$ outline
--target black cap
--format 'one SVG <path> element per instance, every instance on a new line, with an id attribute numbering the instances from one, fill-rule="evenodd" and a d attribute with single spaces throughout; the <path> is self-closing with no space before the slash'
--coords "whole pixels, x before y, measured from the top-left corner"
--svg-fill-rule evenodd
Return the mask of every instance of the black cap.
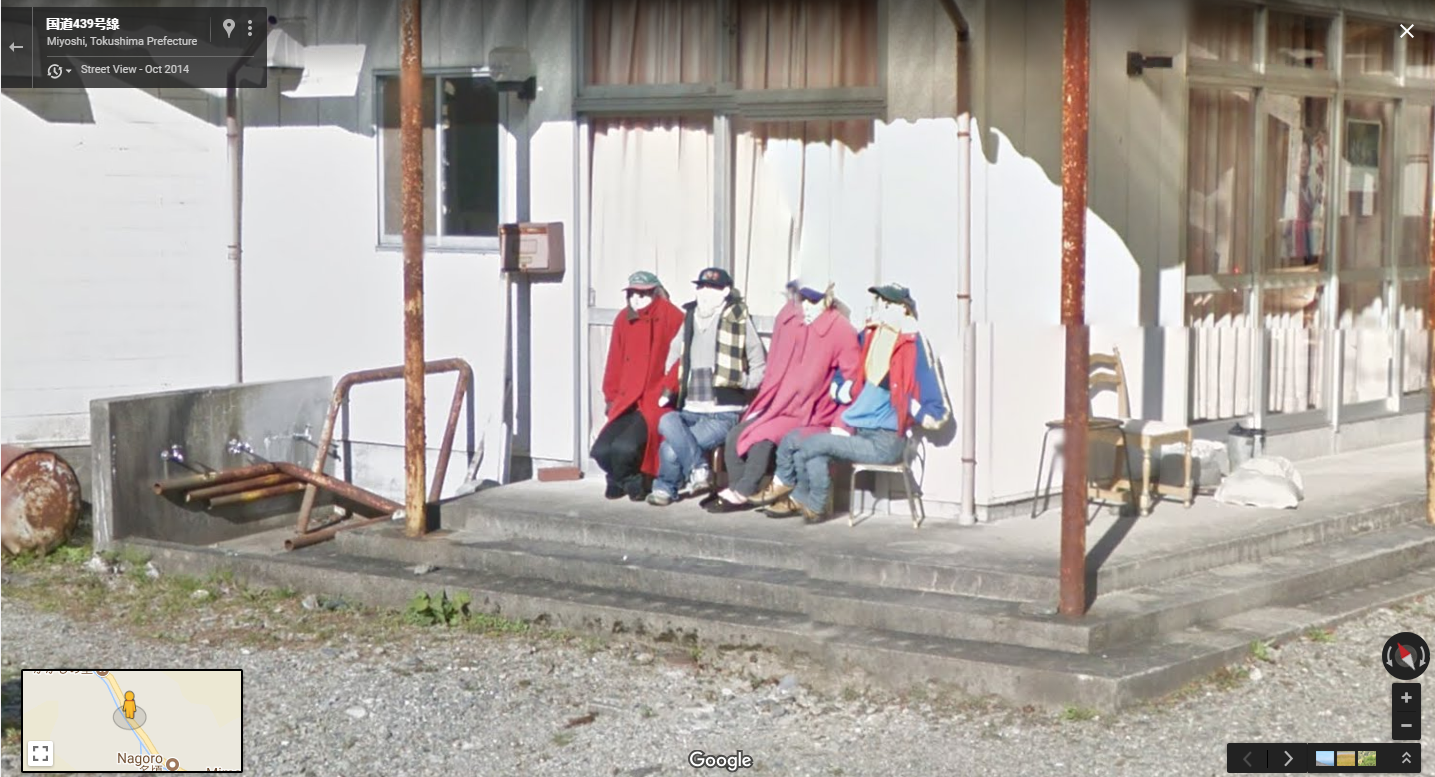
<path id="1" fill-rule="evenodd" d="M 694 282 L 694 285 L 700 287 L 706 286 L 716 288 L 730 288 L 734 285 L 732 277 L 726 270 L 716 267 L 710 267 L 702 271 Z"/>

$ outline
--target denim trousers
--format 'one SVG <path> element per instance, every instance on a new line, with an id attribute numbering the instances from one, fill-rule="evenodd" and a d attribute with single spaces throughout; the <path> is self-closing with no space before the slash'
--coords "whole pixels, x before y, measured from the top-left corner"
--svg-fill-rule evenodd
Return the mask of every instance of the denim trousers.
<path id="1" fill-rule="evenodd" d="M 786 484 L 794 486 L 791 498 L 810 509 L 820 511 L 826 504 L 831 488 L 830 462 L 834 460 L 870 464 L 894 464 L 901 460 L 905 446 L 904 441 L 895 431 L 881 430 L 857 430 L 850 437 L 824 432 L 802 437 L 798 430 L 787 435 L 779 446 L 777 476 Z"/>
<path id="2" fill-rule="evenodd" d="M 729 431 L 737 424 L 740 414 L 736 412 L 718 413 L 698 413 L 686 411 L 675 411 L 663 415 L 659 422 L 659 431 L 662 437 L 659 453 L 659 471 L 653 487 L 653 492 L 663 492 L 670 496 L 675 495 L 697 466 L 705 464 L 706 453 L 722 445 Z"/>

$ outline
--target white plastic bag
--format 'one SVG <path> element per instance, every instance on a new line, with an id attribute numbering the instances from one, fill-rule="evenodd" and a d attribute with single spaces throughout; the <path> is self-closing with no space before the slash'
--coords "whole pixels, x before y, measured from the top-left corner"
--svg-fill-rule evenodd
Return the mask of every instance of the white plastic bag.
<path id="1" fill-rule="evenodd" d="M 1246 462 L 1224 480 L 1214 497 L 1220 503 L 1258 507 L 1290 509 L 1295 508 L 1304 497 L 1302 478 L 1292 463 L 1283 457 L 1264 456 Z"/>

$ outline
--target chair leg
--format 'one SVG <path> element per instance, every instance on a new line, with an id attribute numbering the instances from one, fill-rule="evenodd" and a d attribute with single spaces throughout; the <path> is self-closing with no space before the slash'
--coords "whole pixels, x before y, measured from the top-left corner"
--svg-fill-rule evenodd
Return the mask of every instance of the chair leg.
<path id="1" fill-rule="evenodd" d="M 1188 508 L 1192 506 L 1194 502 L 1195 490 L 1192 468 L 1193 444 L 1193 431 L 1187 430 L 1186 434 L 1184 463 L 1185 506 Z"/>
<path id="2" fill-rule="evenodd" d="M 855 525 L 855 517 L 858 507 L 856 499 L 856 468 L 854 467 L 849 476 L 849 507 L 848 518 L 850 527 Z"/>
<path id="3" fill-rule="evenodd" d="M 921 521 L 918 518 L 918 500 L 914 499 L 912 485 L 912 473 L 904 468 L 903 473 L 903 481 L 907 499 L 913 523 L 914 530 L 920 528 Z"/>
<path id="4" fill-rule="evenodd" d="M 1046 456 L 1049 438 L 1053 430 L 1049 426 L 1043 435 L 1036 481 L 1033 492 L 1032 519 L 1036 518 L 1038 514 L 1038 499 L 1041 494 L 1041 487 L 1042 475 L 1046 465 Z M 1050 478 L 1048 478 L 1047 498 L 1050 494 Z M 1055 456 L 1053 456 L 1053 468 L 1055 461 Z"/>
<path id="5" fill-rule="evenodd" d="M 1140 498 L 1140 510 L 1142 515 L 1149 515 L 1153 507 L 1153 502 L 1151 494 L 1151 451 L 1144 438 L 1139 445 L 1142 457 L 1142 472 Z"/>

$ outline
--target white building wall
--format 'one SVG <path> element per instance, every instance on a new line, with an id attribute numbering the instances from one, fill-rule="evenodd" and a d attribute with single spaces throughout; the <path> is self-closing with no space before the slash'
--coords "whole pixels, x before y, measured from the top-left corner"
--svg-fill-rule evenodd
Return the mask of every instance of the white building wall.
<path id="1" fill-rule="evenodd" d="M 89 401 L 101 397 L 226 383 L 233 379 L 231 264 L 227 259 L 224 131 L 215 124 L 218 106 L 205 94 L 189 90 L 7 90 L 0 99 L 0 201 L 0 309 L 5 340 L 0 358 L 0 440 L 29 445 L 71 445 L 89 442 Z"/>

